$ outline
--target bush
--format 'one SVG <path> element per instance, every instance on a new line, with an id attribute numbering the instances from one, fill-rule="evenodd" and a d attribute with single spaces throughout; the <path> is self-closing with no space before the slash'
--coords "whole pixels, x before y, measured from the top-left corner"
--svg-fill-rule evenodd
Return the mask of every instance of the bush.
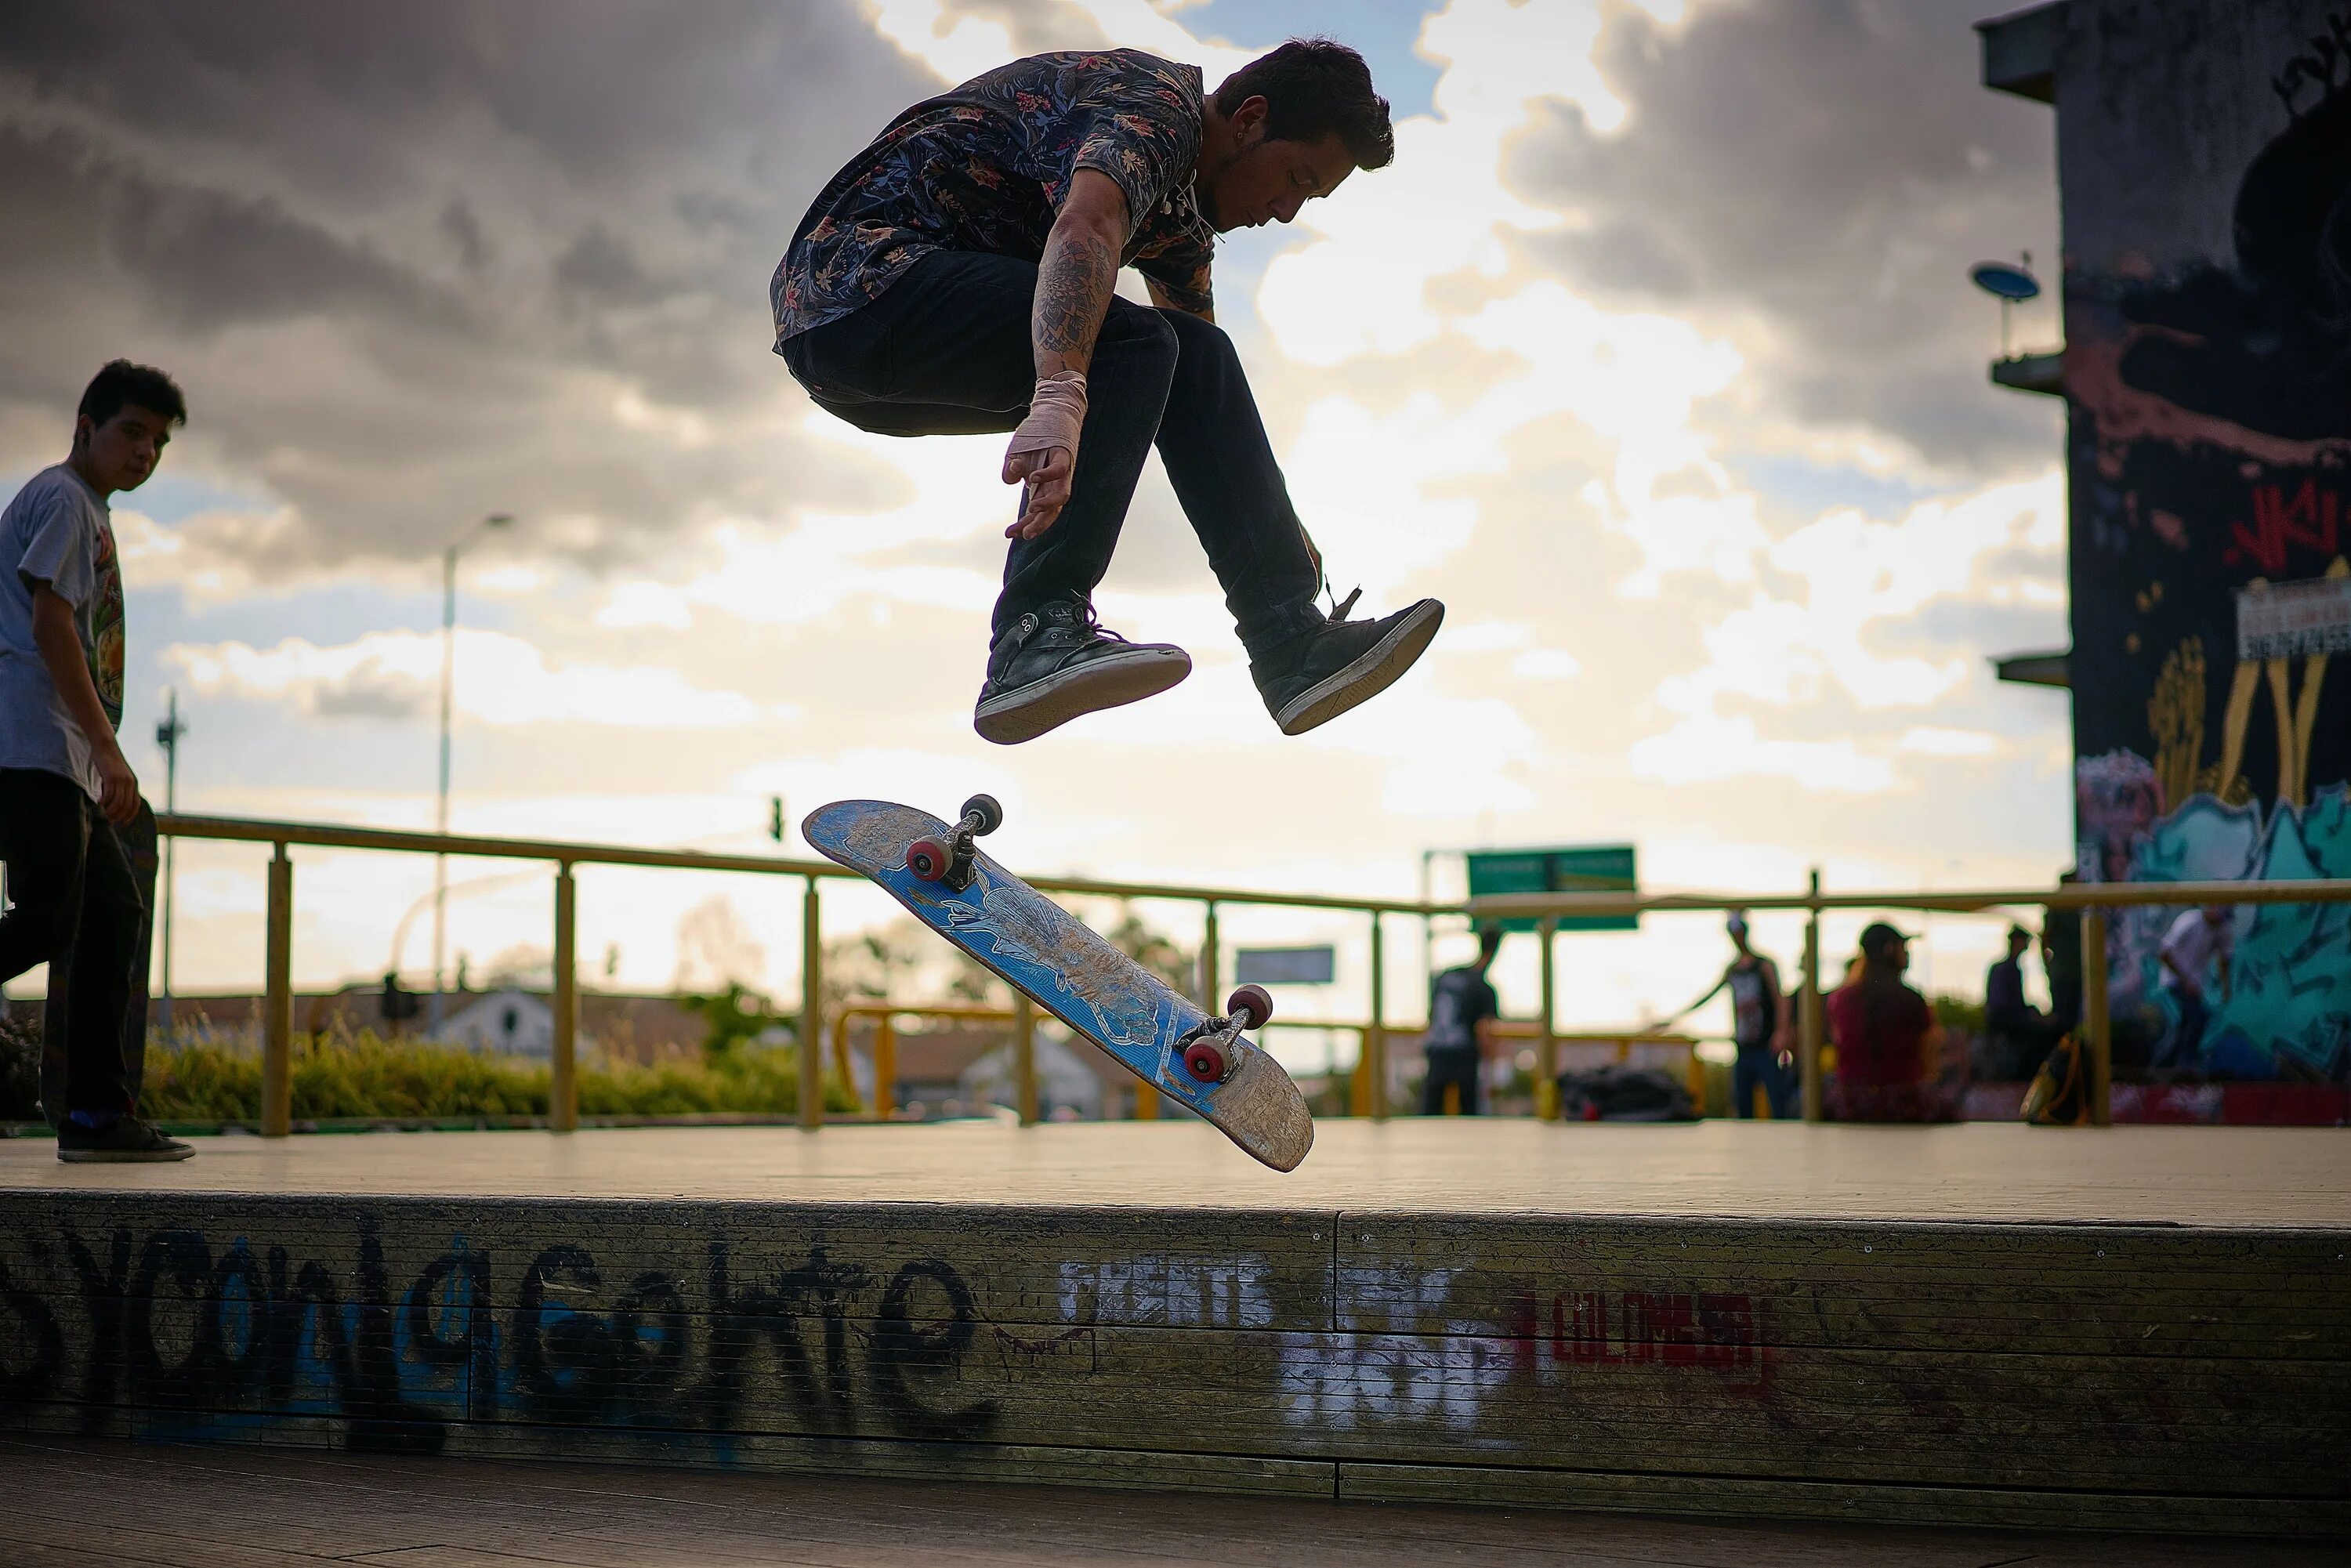
<path id="1" fill-rule="evenodd" d="M 292 1051 L 291 1116 L 298 1121 L 347 1118 L 388 1120 L 545 1116 L 549 1113 L 551 1068 L 546 1063 L 363 1033 L 353 1038 L 296 1037 Z M 664 1115 L 715 1112 L 789 1114 L 797 1110 L 797 1054 L 793 1049 L 746 1046 L 705 1061 L 675 1061 L 643 1066 L 581 1061 L 578 1074 L 579 1110 L 585 1116 Z M 151 1119 L 165 1123 L 258 1122 L 261 1105 L 261 1057 L 249 1048 L 205 1041 L 151 1050 L 140 1110 Z M 826 1090 L 827 1110 L 850 1111 L 858 1107 L 843 1084 L 831 1081 Z"/>
<path id="2" fill-rule="evenodd" d="M 42 1044 L 39 1031 L 21 1016 L 0 1018 L 0 1121 L 27 1121 L 40 1118 L 39 1096 Z"/>

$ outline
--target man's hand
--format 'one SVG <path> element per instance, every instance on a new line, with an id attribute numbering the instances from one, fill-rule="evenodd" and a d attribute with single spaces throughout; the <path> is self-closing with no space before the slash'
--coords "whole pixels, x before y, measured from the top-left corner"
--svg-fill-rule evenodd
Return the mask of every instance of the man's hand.
<path id="1" fill-rule="evenodd" d="M 106 820 L 118 827 L 129 824 L 137 814 L 139 803 L 139 783 L 120 747 L 109 734 L 103 746 L 95 747 L 94 760 L 100 782 L 99 809 Z"/>
<path id="2" fill-rule="evenodd" d="M 1034 539 L 1052 526 L 1070 498 L 1077 444 L 1074 423 L 1083 421 L 1085 373 L 1113 291 L 1120 257 L 1127 236 L 1129 217 L 1123 190 L 1099 169 L 1077 170 L 1046 243 L 1032 302 L 1031 333 L 1039 394 L 1030 414 L 1014 433 L 1002 470 L 1004 483 L 1027 486 L 1021 513 L 1006 537 Z M 1069 380 L 1075 373 L 1074 422 L 1070 420 Z"/>
<path id="3" fill-rule="evenodd" d="M 1035 538 L 1049 529 L 1069 500 L 1074 464 L 1074 452 L 1059 446 L 1041 451 L 1008 455 L 1002 470 L 1005 484 L 1025 483 L 1022 510 L 1015 524 L 1006 529 L 1007 538 Z"/>

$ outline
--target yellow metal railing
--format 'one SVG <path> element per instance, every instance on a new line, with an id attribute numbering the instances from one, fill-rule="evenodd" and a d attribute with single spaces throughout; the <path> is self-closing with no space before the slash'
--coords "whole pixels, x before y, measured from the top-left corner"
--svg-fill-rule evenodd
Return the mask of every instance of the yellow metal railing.
<path id="1" fill-rule="evenodd" d="M 2107 998 L 2106 910 L 2131 906 L 2351 902 L 2351 881 L 2081 883 L 2023 891 L 1823 894 L 1816 871 L 1803 894 L 1650 894 L 1604 893 L 1491 895 L 1452 904 L 1058 877 L 1029 878 L 1040 891 L 1071 895 L 1199 903 L 1205 912 L 1198 1000 L 1217 1009 L 1220 904 L 1353 913 L 1368 919 L 1371 991 L 1368 1020 L 1360 1025 L 1301 1022 L 1296 1027 L 1360 1030 L 1355 1109 L 1376 1119 L 1388 1115 L 1384 917 L 1534 918 L 1541 938 L 1541 1009 L 1531 1036 L 1538 1042 L 1537 1083 L 1555 1084 L 1561 1042 L 1586 1039 L 1659 1044 L 1674 1037 L 1564 1035 L 1557 1031 L 1555 942 L 1559 920 L 1574 916 L 1773 910 L 1802 911 L 1807 915 L 1798 1006 L 1803 1114 L 1810 1121 L 1823 1116 L 1821 1060 L 1824 1031 L 1819 918 L 1827 910 L 1977 913 L 2045 907 L 2083 911 L 2084 1033 L 2090 1059 L 2092 1120 L 2108 1121 L 2112 1056 Z M 860 874 L 826 861 L 173 814 L 157 818 L 162 836 L 269 845 L 263 1032 L 263 1133 L 280 1136 L 289 1131 L 294 846 L 551 862 L 555 867 L 551 1125 L 560 1132 L 577 1127 L 576 1048 L 578 1009 L 575 867 L 592 863 L 804 878 L 799 1122 L 810 1131 L 822 1124 L 822 952 L 820 883 Z M 1024 1120 L 1034 1120 L 1033 1009 L 988 1015 L 1016 1024 L 1016 1062 Z M 1156 1115 L 1156 1092 L 1139 1087 L 1135 1115 Z M 935 1010 L 890 1007 L 889 1014 Z"/>
<path id="2" fill-rule="evenodd" d="M 559 1132 L 577 1128 L 576 1049 L 578 998 L 574 867 L 592 863 L 804 878 L 802 989 L 799 1038 L 808 1043 L 824 1040 L 820 882 L 835 879 L 863 880 L 858 873 L 826 861 L 191 815 L 164 813 L 157 818 L 160 836 L 270 845 L 263 1021 L 263 1134 L 277 1137 L 290 1131 L 293 868 L 291 846 L 553 862 L 555 873 L 550 1125 Z M 1236 904 L 1353 913 L 1372 917 L 1377 975 L 1378 917 L 1389 914 L 1428 915 L 1458 912 L 1455 906 L 1425 903 L 1061 877 L 1029 878 L 1040 891 L 1087 897 L 1173 900 L 1205 905 L 1205 936 L 1200 992 L 1203 1006 L 1217 1008 L 1217 905 Z M 812 1131 L 823 1124 L 820 1051 L 814 1044 L 799 1053 L 799 1124 Z M 1156 1117 L 1157 1093 L 1146 1084 L 1137 1091 L 1136 1117 Z M 1033 1120 L 1033 1071 L 1021 1073 L 1029 1119 Z M 1033 1030 L 1021 1030 L 1018 1040 L 1033 1041 Z M 1017 1050 L 1025 1060 L 1034 1045 Z"/>

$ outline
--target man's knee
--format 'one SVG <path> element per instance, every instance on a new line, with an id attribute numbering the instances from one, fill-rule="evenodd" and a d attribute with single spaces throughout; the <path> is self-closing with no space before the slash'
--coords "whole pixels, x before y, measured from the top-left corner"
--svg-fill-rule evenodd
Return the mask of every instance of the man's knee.
<path id="1" fill-rule="evenodd" d="M 1238 364 L 1238 353 L 1228 334 L 1216 324 L 1186 312 L 1166 308 L 1153 312 L 1167 329 L 1180 355 L 1179 374 L 1220 374 Z"/>
<path id="2" fill-rule="evenodd" d="M 6 936 L 0 948 L 5 952 L 14 973 L 0 974 L 1 983 L 38 964 L 53 963 L 64 956 L 73 945 L 78 923 L 76 910 L 64 900 L 50 898 L 21 899 L 0 916 L 0 929 Z"/>
<path id="3" fill-rule="evenodd" d="M 1106 357 L 1104 350 L 1134 370 L 1165 380 L 1175 372 L 1181 357 L 1181 345 L 1176 330 L 1169 322 L 1165 312 L 1114 298 L 1096 348 L 1095 360 L 1098 365 Z"/>

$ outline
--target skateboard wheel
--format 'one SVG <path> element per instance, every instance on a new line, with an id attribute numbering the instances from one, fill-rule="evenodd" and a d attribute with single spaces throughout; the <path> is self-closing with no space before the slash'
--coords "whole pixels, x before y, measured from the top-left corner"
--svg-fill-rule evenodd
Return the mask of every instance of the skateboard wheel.
<path id="1" fill-rule="evenodd" d="M 1002 825 L 1003 810 L 999 803 L 991 796 L 985 794 L 977 794 L 964 802 L 963 814 L 967 818 L 977 816 L 979 820 L 974 832 L 979 835 L 990 834 Z"/>
<path id="2" fill-rule="evenodd" d="M 1226 1055 L 1213 1040 L 1203 1039 L 1193 1042 L 1185 1051 L 1184 1061 L 1186 1071 L 1196 1081 L 1203 1083 L 1221 1082 L 1228 1071 Z"/>
<path id="3" fill-rule="evenodd" d="M 1273 1017 L 1273 1004 L 1270 994 L 1261 987 L 1255 984 L 1245 984 L 1235 988 L 1227 998 L 1228 1016 L 1243 1019 L 1244 1027 L 1261 1030 Z"/>
<path id="4" fill-rule="evenodd" d="M 952 854 L 948 846 L 939 839 L 925 836 L 915 840 L 909 845 L 905 854 L 905 865 L 914 874 L 925 881 L 938 882 L 945 876 L 952 861 Z"/>

